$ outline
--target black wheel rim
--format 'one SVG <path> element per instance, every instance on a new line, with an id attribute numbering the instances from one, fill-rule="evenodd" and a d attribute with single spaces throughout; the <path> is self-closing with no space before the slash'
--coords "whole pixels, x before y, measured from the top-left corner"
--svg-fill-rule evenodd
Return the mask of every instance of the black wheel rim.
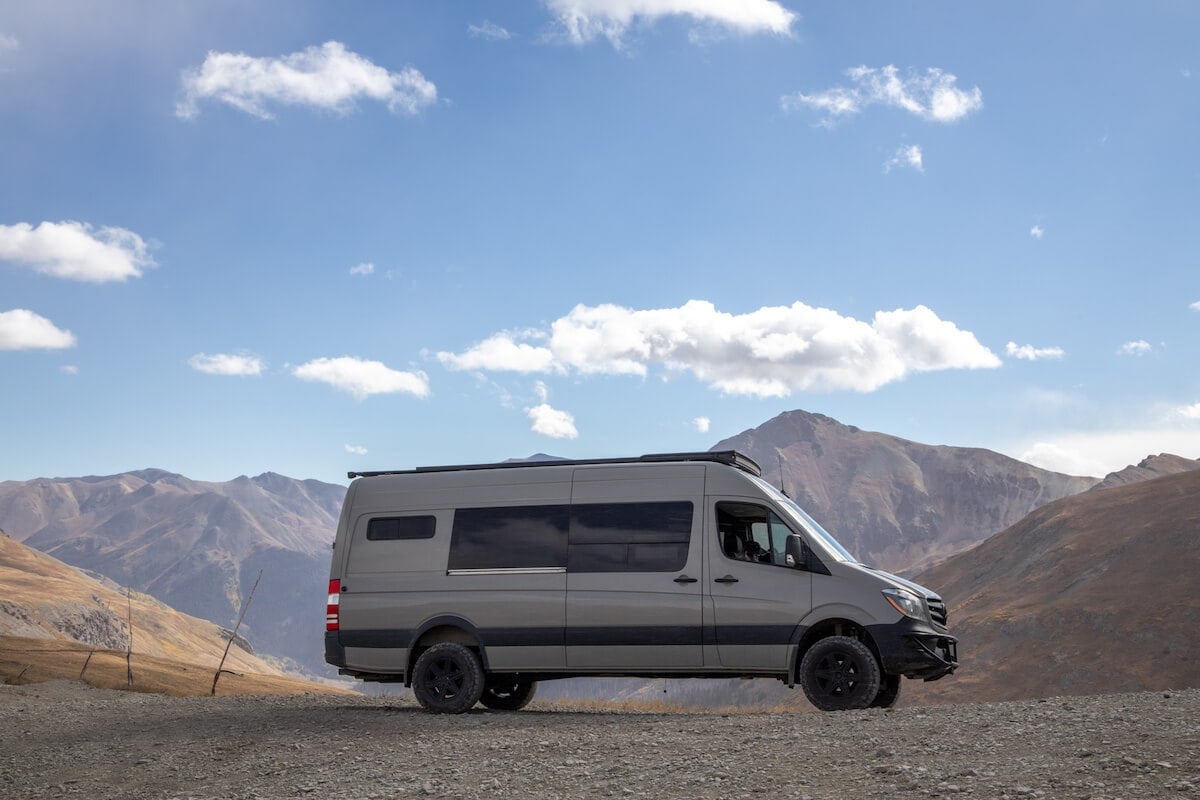
<path id="1" fill-rule="evenodd" d="M 454 658 L 444 657 L 432 661 L 428 666 L 426 673 L 427 683 L 432 694 L 443 699 L 453 698 L 463 691 L 466 681 L 466 672 Z"/>
<path id="2" fill-rule="evenodd" d="M 521 686 L 520 681 L 514 681 L 498 684 L 489 685 L 487 688 L 488 693 L 497 698 L 509 699 L 515 696 L 520 692 Z"/>
<path id="3" fill-rule="evenodd" d="M 816 688 L 822 696 L 841 699 L 851 697 L 862 684 L 862 666 L 853 654 L 845 651 L 834 651 L 823 656 L 815 666 L 814 673 Z"/>

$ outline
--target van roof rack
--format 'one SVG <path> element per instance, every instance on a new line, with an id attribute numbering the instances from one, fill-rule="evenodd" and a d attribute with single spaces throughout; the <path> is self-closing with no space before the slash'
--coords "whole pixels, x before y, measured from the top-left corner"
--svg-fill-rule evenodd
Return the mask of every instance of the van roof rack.
<path id="1" fill-rule="evenodd" d="M 734 450 L 648 454 L 636 457 L 597 459 L 551 459 L 532 461 L 510 461 L 493 463 L 439 466 L 424 466 L 409 470 L 353 471 L 347 473 L 348 479 L 386 475 L 512 468 L 528 468 L 554 466 L 606 465 L 655 462 L 680 462 L 697 461 L 721 463 L 740 469 L 756 476 L 761 476 L 761 470 L 758 464 L 746 455 Z"/>

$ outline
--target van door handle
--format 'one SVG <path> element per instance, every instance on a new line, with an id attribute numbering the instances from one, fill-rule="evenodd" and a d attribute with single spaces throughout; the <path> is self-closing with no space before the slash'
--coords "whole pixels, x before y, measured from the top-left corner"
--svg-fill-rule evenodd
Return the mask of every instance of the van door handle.
<path id="1" fill-rule="evenodd" d="M 698 582 L 698 579 L 692 578 L 684 574 L 674 579 L 674 582 L 681 584 L 688 584 Z"/>
<path id="2" fill-rule="evenodd" d="M 727 574 L 726 576 L 719 578 L 715 579 L 715 582 L 721 583 L 730 584 L 738 582 L 737 578 Z"/>

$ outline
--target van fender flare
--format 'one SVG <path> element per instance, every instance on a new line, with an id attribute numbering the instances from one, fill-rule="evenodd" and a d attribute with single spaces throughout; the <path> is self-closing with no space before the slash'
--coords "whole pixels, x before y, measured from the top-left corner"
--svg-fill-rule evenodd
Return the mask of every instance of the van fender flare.
<path id="1" fill-rule="evenodd" d="M 874 616 L 858 606 L 840 603 L 833 603 L 814 608 L 799 622 L 794 637 L 787 684 L 793 687 L 799 679 L 799 666 L 804 654 L 813 642 L 827 635 L 833 635 L 842 625 L 857 628 L 861 631 L 861 637 L 882 664 L 878 649 L 868 630 L 868 625 L 876 623 Z"/>
<path id="2" fill-rule="evenodd" d="M 411 678 L 412 668 L 416 660 L 417 644 L 426 633 L 437 628 L 447 628 L 458 629 L 467 635 L 472 642 L 462 642 L 478 650 L 481 662 L 484 670 L 488 670 L 488 659 L 478 628 L 470 621 L 460 616 L 454 615 L 440 615 L 427 619 L 414 629 L 408 653 L 405 671 L 405 682 L 407 686 Z"/>

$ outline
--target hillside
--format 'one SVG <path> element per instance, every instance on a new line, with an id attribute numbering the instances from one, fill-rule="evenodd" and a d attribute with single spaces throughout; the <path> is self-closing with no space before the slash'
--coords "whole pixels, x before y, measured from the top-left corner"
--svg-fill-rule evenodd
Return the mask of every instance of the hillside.
<path id="1" fill-rule="evenodd" d="M 1193 471 L 1091 492 L 1052 503 L 982 544 L 943 562 L 917 577 L 918 582 L 938 589 L 949 604 L 952 633 L 960 637 L 961 670 L 955 675 L 908 694 L 912 702 L 994 700 L 1176 687 L 1200 687 L 1200 596 L 1196 591 L 1200 565 L 1200 471 Z"/>
<path id="2" fill-rule="evenodd" d="M 985 449 L 926 445 L 842 424 L 828 417 L 797 410 L 786 412 L 757 427 L 715 444 L 713 450 L 736 449 L 758 461 L 766 479 L 779 486 L 781 457 L 783 465 L 783 484 L 789 494 L 864 562 L 891 572 L 912 572 L 981 541 L 1025 517 L 1032 510 L 1048 502 L 1086 490 L 1098 481 L 1094 478 L 1075 477 L 1047 471 Z"/>
<path id="3" fill-rule="evenodd" d="M 210 622 L 182 614 L 147 595 L 136 592 L 129 598 L 124 589 L 97 579 L 0 534 L 0 650 L 16 658 L 11 651 L 23 647 L 30 653 L 50 650 L 85 652 L 92 648 L 125 652 L 129 647 L 132 622 L 133 650 L 139 655 L 216 669 L 232 633 Z M 254 655 L 247 643 L 239 637 L 229 650 L 226 669 L 280 678 L 282 671 Z"/>
<path id="4" fill-rule="evenodd" d="M 328 559 L 345 488 L 316 481 L 300 481 L 271 473 L 222 483 L 199 482 L 161 470 L 144 470 L 112 476 L 0 483 L 0 527 L 21 542 L 75 566 L 90 570 L 149 594 L 183 612 L 231 627 L 260 568 L 264 574 L 241 631 L 263 652 L 292 660 L 313 674 L 326 673 L 320 637 Z"/>

